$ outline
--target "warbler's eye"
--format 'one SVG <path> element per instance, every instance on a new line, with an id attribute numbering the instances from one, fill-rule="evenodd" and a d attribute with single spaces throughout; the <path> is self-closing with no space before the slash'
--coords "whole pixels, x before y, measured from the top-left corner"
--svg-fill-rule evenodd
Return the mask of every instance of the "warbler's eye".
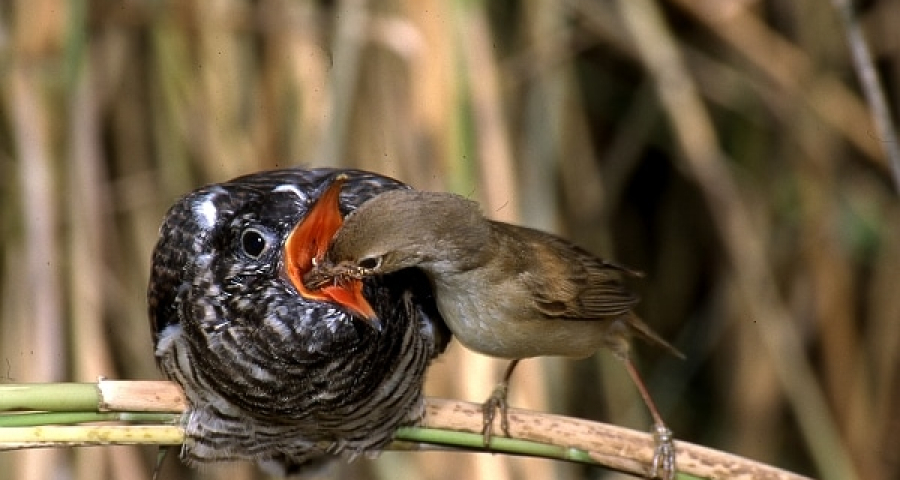
<path id="1" fill-rule="evenodd" d="M 254 228 L 248 228 L 241 233 L 241 246 L 245 254 L 254 259 L 258 258 L 265 251 L 267 244 L 265 237 L 260 231 Z"/>
<path id="2" fill-rule="evenodd" d="M 380 267 L 382 260 L 380 256 L 374 257 L 367 257 L 360 259 L 357 264 L 361 269 L 368 270 L 374 270 Z"/>

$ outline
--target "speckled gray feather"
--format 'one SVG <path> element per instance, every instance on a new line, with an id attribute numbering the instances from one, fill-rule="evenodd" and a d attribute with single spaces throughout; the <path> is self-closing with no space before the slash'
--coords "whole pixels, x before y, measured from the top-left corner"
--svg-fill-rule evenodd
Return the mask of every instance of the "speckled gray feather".
<path id="1" fill-rule="evenodd" d="M 427 364 L 445 348 L 450 336 L 438 312 L 426 277 L 417 269 L 365 280 L 364 293 L 384 324 L 380 333 L 339 305 L 302 298 L 283 273 L 284 241 L 338 171 L 331 169 L 287 169 L 250 175 L 199 189 L 178 200 L 166 215 L 154 253 L 148 295 L 150 319 L 157 361 L 165 375 L 183 386 L 190 405 L 183 422 L 188 436 L 181 455 L 189 462 L 249 459 L 278 474 L 292 474 L 309 464 L 341 454 L 351 456 L 380 449 L 390 441 L 396 428 L 417 421 L 423 413 L 422 385 Z M 377 193 L 406 187 L 395 180 L 363 171 L 342 170 L 348 177 L 339 202 L 344 216 Z M 240 238 L 249 228 L 261 234 L 266 246 L 256 257 L 243 251 Z"/>

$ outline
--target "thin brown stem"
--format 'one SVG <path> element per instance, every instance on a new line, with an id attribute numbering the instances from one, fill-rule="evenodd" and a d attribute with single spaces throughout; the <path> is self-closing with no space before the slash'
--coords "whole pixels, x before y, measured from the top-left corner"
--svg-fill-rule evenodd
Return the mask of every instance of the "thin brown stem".
<path id="1" fill-rule="evenodd" d="M 510 433 L 513 438 L 586 451 L 595 462 L 613 469 L 643 475 L 651 466 L 656 449 L 656 440 L 649 434 L 611 425 L 563 416 L 517 409 L 509 409 Z M 808 478 L 748 459 L 678 440 L 675 444 L 679 472 L 701 478 L 807 480 Z M 186 404 L 177 385 L 169 382 L 120 382 L 102 381 L 99 386 L 104 410 L 129 410 L 169 412 L 182 410 Z M 478 434 L 483 428 L 481 404 L 434 398 L 427 398 L 426 411 L 420 427 Z"/>

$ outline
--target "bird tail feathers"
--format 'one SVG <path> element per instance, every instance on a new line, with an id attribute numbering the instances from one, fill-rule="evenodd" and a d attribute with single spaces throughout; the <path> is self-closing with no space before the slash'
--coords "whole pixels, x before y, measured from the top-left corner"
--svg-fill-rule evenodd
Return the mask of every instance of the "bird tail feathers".
<path id="1" fill-rule="evenodd" d="M 639 336 L 649 343 L 657 345 L 662 347 L 673 355 L 681 359 L 686 359 L 685 355 L 661 337 L 637 315 L 631 312 L 628 322 L 634 332 L 638 332 Z"/>

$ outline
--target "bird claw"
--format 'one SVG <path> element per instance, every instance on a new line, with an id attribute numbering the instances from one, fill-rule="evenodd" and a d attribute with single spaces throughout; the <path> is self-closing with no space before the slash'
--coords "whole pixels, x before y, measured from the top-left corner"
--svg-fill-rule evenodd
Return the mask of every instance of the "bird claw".
<path id="1" fill-rule="evenodd" d="M 652 433 L 655 445 L 655 449 L 649 473 L 649 478 L 665 480 L 671 480 L 675 479 L 676 467 L 674 442 L 672 432 L 664 424 L 655 424 Z"/>
<path id="2" fill-rule="evenodd" d="M 484 446 L 488 447 L 493 434 L 493 425 L 496 413 L 499 409 L 501 424 L 501 430 L 506 437 L 510 437 L 509 429 L 507 396 L 508 392 L 508 382 L 502 382 L 495 387 L 491 396 L 486 400 L 482 406 L 483 418 L 483 428 L 482 432 L 484 439 Z"/>

